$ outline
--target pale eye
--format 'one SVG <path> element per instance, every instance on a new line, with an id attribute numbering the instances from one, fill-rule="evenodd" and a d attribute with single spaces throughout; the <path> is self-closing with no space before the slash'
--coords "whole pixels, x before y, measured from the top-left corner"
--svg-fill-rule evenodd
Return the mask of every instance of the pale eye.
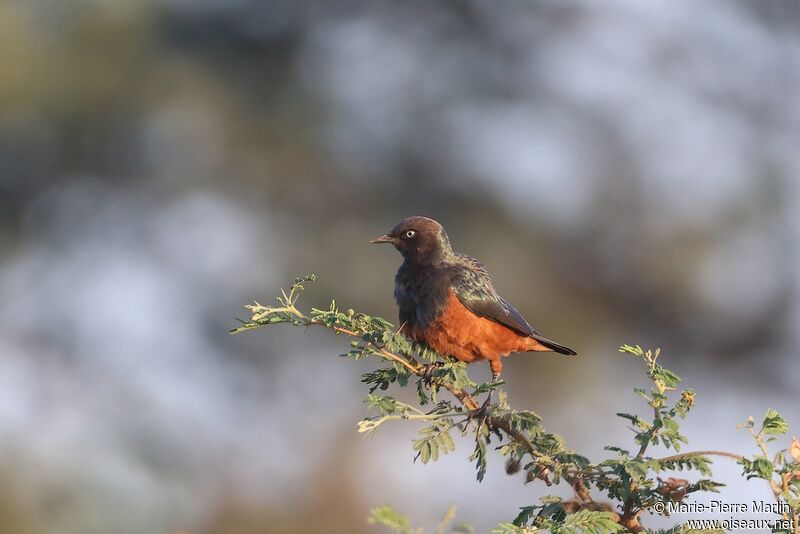
<path id="1" fill-rule="evenodd" d="M 408 238 L 412 238 L 415 236 L 416 232 L 413 230 L 409 230 L 405 233 L 405 237 Z"/>

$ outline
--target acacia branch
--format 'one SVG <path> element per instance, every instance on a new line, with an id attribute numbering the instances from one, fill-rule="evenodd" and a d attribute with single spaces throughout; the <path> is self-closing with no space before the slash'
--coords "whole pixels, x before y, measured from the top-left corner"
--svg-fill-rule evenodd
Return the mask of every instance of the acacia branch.
<path id="1" fill-rule="evenodd" d="M 503 417 L 489 416 L 485 421 L 490 430 L 499 430 L 503 432 L 513 441 L 517 443 L 537 462 L 541 462 L 541 455 L 534 445 L 523 432 L 512 427 L 508 419 Z M 480 409 L 480 405 L 465 389 L 459 388 L 440 377 L 432 378 L 432 383 L 447 390 L 473 415 Z M 401 355 L 374 344 L 370 343 L 376 354 L 381 357 L 399 363 L 413 374 L 421 378 L 425 378 L 425 366 L 414 363 Z M 322 326 L 354 338 L 361 338 L 365 332 L 359 332 L 336 325 L 331 325 L 308 318 L 300 314 L 308 326 Z M 579 471 L 565 473 L 565 480 L 578 491 L 583 483 L 582 479 L 589 472 Z M 548 486 L 552 484 L 547 474 L 547 465 L 542 464 L 543 469 L 539 476 Z M 586 494 L 585 489 L 578 494 Z"/>
<path id="2" fill-rule="evenodd" d="M 490 430 L 499 430 L 505 433 L 510 439 L 518 444 L 537 462 L 541 462 L 541 456 L 538 450 L 523 432 L 513 427 L 507 418 L 494 416 L 488 416 L 485 421 Z M 298 310 L 292 302 L 281 309 L 272 309 L 292 316 L 306 326 L 321 326 L 353 338 L 362 338 L 368 332 L 362 332 L 343 327 L 335 324 L 331 325 L 308 317 Z M 369 347 L 373 353 L 380 357 L 400 364 L 411 373 L 421 378 L 425 378 L 425 367 L 383 347 L 369 341 Z M 472 415 L 479 411 L 480 406 L 471 394 L 464 389 L 457 387 L 440 377 L 436 377 L 431 380 L 432 384 L 445 389 L 457 399 L 468 412 Z M 582 482 L 582 478 L 587 473 L 577 472 L 565 474 L 565 478 L 573 487 Z M 552 485 L 547 474 L 547 466 L 543 462 L 540 477 L 548 485 Z"/>
<path id="3" fill-rule="evenodd" d="M 542 462 L 540 453 L 524 432 L 512 427 L 507 418 L 494 416 L 490 416 L 485 419 L 489 428 L 502 431 L 513 441 L 520 445 L 535 461 Z M 306 326 L 321 326 L 352 338 L 361 339 L 367 332 L 353 330 L 336 324 L 331 325 L 308 317 L 297 309 L 292 303 L 282 308 L 271 308 L 272 312 L 281 312 L 291 316 Z M 370 342 L 369 347 L 374 354 L 382 358 L 399 364 L 417 377 L 425 378 L 425 366 L 410 360 L 402 355 Z M 466 410 L 472 414 L 479 410 L 480 405 L 469 392 L 439 377 L 435 377 L 430 382 L 446 390 L 458 400 Z M 661 462 L 673 461 L 678 459 L 713 455 L 727 457 L 736 460 L 744 459 L 742 455 L 725 451 L 692 451 L 656 459 Z M 580 488 L 583 484 L 583 478 L 597 473 L 596 469 L 591 468 L 582 470 L 575 469 L 565 473 L 565 479 L 574 488 Z M 637 458 L 643 457 L 649 443 L 648 439 L 638 451 Z M 548 485 L 552 485 L 545 471 L 541 478 Z M 634 513 L 630 507 L 626 513 L 629 517 Z M 542 463 L 543 468 L 551 467 Z M 586 490 L 579 493 L 586 494 Z"/>
<path id="4" fill-rule="evenodd" d="M 644 531 L 638 519 L 642 511 L 650 507 L 648 499 L 664 497 L 645 486 L 639 487 L 638 478 L 625 475 L 631 461 L 668 463 L 690 458 L 721 456 L 745 463 L 748 458 L 732 452 L 717 450 L 690 451 L 659 458 L 645 456 L 656 436 L 665 436 L 664 420 L 675 418 L 678 403 L 672 409 L 662 412 L 665 393 L 680 379 L 656 364 L 659 352 L 644 351 L 638 346 L 625 345 L 619 350 L 643 357 L 655 386 L 653 399 L 639 391 L 653 409 L 653 425 L 639 434 L 639 451 L 633 456 L 619 448 L 626 458 L 615 462 L 609 460 L 593 465 L 566 459 L 572 453 L 559 444 L 554 454 L 546 440 L 539 446 L 540 429 L 538 418 L 534 425 L 516 418 L 517 411 L 508 410 L 506 405 L 484 417 L 475 396 L 484 391 L 485 384 L 471 392 L 454 384 L 466 384 L 471 388 L 475 386 L 460 368 L 454 369 L 453 379 L 446 375 L 431 376 L 431 364 L 420 363 L 420 358 L 427 360 L 427 352 L 407 343 L 391 324 L 380 318 L 374 318 L 348 310 L 346 314 L 338 311 L 334 301 L 328 311 L 315 309 L 307 315 L 294 306 L 303 282 L 313 280 L 313 276 L 296 280 L 288 295 L 282 289 L 278 308 L 258 304 L 246 306 L 252 313 L 251 319 L 231 333 L 278 323 L 288 323 L 298 326 L 321 326 L 355 340 L 351 354 L 355 356 L 373 356 L 395 364 L 389 379 L 376 380 L 367 375 L 364 381 L 377 384 L 385 390 L 387 383 L 396 381 L 404 385 L 409 375 L 414 375 L 433 387 L 446 390 L 460 403 L 463 409 L 445 401 L 430 414 L 396 400 L 403 407 L 402 412 L 364 420 L 359 425 L 360 432 L 372 430 L 386 421 L 404 419 L 423 421 L 434 421 L 444 418 L 448 419 L 448 430 L 455 425 L 466 434 L 464 423 L 479 417 L 482 423 L 475 432 L 476 440 L 485 435 L 485 440 L 476 444 L 476 454 L 479 459 L 479 481 L 485 469 L 485 447 L 492 432 L 501 438 L 501 443 L 519 470 L 519 459 L 528 454 L 534 462 L 525 467 L 530 481 L 537 477 L 549 485 L 551 471 L 557 481 L 560 476 L 571 486 L 579 501 L 579 509 L 598 510 L 589 492 L 591 486 L 608 490 L 610 483 L 627 484 L 625 497 L 621 504 L 621 514 L 614 513 L 610 519 L 633 533 Z M 776 499 L 780 500 L 783 492 L 788 492 L 792 474 L 781 473 L 781 484 L 769 479 Z M 752 431 L 752 421 L 749 430 L 768 459 L 763 430 L 757 434 Z M 691 405 L 691 392 L 684 392 L 683 405 L 678 414 L 683 416 Z M 466 415 L 466 420 L 454 424 L 450 418 Z M 783 517 L 796 517 L 797 511 L 792 509 L 792 516 L 784 512 Z M 559 437 L 545 433 L 548 439 Z M 672 433 L 685 440 L 671 427 Z M 652 467 L 657 472 L 665 467 Z M 503 434 L 509 441 L 504 443 Z M 685 490 L 678 498 L 683 499 Z"/>
<path id="5" fill-rule="evenodd" d="M 479 409 L 479 404 L 475 400 L 466 390 L 456 387 L 452 384 L 439 378 L 433 378 L 432 383 L 447 390 L 469 411 L 475 411 Z M 384 358 L 398 363 L 405 367 L 408 371 L 417 376 L 423 379 L 425 369 L 423 365 L 416 364 L 399 355 L 384 348 L 372 344 L 376 354 Z M 306 324 L 310 326 L 322 326 L 355 338 L 359 338 L 364 334 L 335 325 L 329 326 L 322 322 L 309 319 Z"/>

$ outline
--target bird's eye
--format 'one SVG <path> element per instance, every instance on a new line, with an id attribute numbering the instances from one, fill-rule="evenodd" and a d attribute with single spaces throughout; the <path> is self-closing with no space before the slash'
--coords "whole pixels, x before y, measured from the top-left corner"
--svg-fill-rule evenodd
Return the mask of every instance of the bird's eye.
<path id="1" fill-rule="evenodd" d="M 405 237 L 408 238 L 412 238 L 415 236 L 416 232 L 413 230 L 408 230 L 407 232 L 406 230 Z"/>

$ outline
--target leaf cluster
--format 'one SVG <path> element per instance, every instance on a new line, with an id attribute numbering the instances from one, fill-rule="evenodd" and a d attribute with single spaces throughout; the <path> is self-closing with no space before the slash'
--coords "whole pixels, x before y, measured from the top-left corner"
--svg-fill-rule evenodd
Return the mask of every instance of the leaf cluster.
<path id="1" fill-rule="evenodd" d="M 797 534 L 800 530 L 800 441 L 794 436 L 787 446 L 777 451 L 774 455 L 770 454 L 768 444 L 778 441 L 786 435 L 790 427 L 785 419 L 775 410 L 770 408 L 766 412 L 757 431 L 753 416 L 738 426 L 747 431 L 752 437 L 759 451 L 751 457 L 743 457 L 739 461 L 743 469 L 743 475 L 748 479 L 756 478 L 767 481 L 778 504 L 779 515 L 783 521 L 772 531 L 790 534 Z"/>

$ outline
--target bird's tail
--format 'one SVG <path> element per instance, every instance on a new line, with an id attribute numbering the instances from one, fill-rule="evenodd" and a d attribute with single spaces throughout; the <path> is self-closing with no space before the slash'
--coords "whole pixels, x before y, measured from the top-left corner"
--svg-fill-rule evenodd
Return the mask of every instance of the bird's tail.
<path id="1" fill-rule="evenodd" d="M 561 354 L 568 355 L 577 355 L 576 351 L 565 346 L 557 343 L 546 338 L 538 336 L 532 336 L 535 340 L 548 349 Z"/>

